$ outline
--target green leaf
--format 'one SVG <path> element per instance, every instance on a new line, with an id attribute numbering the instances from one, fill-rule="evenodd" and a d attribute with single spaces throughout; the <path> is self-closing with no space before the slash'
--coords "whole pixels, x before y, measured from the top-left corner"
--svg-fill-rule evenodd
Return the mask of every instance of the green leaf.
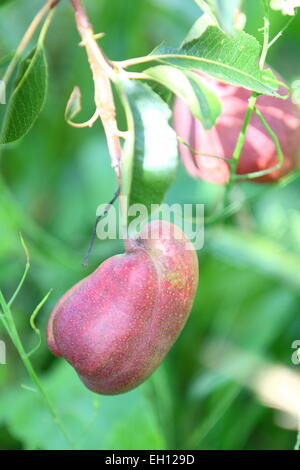
<path id="1" fill-rule="evenodd" d="M 28 132 L 34 124 L 44 105 L 47 91 L 47 84 L 48 80 L 47 69 L 47 64 L 43 46 L 39 44 L 27 57 L 21 64 L 20 71 L 16 84 L 8 104 L 0 137 L 0 143 L 4 144 L 13 142 L 18 140 L 28 133 Z"/>
<path id="2" fill-rule="evenodd" d="M 201 78 L 195 73 L 188 71 L 183 71 L 174 67 L 161 65 L 144 70 L 144 73 L 154 80 L 155 80 L 163 85 L 186 102 L 193 116 L 201 121 L 206 129 L 209 129 L 213 127 L 217 118 L 221 112 L 221 105 L 219 100 L 213 92 L 209 88 L 205 86 Z"/>
<path id="3" fill-rule="evenodd" d="M 236 31 L 233 36 L 228 36 L 215 26 L 208 26 L 200 38 L 194 40 L 187 43 L 180 49 L 176 49 L 165 46 L 160 47 L 153 52 L 151 56 L 155 56 L 161 62 L 181 68 L 192 70 L 199 70 L 208 74 L 221 81 L 234 85 L 243 87 L 259 93 L 280 97 L 276 92 L 279 84 L 271 70 L 260 70 L 258 62 L 260 48 L 259 44 L 255 38 L 242 31 Z"/>
<path id="4" fill-rule="evenodd" d="M 48 299 L 51 293 L 52 293 L 52 288 L 44 297 L 34 310 L 30 317 L 30 324 L 33 330 L 36 334 L 38 338 L 38 340 L 37 344 L 27 355 L 28 357 L 35 353 L 40 347 L 42 343 L 42 337 L 40 329 L 36 326 L 35 321 L 38 314 L 45 303 Z"/>
<path id="5" fill-rule="evenodd" d="M 151 204 L 161 204 L 165 194 L 175 177 L 178 161 L 177 137 L 169 122 L 172 113 L 165 102 L 146 85 L 135 81 L 122 80 L 121 85 L 125 94 L 126 104 L 125 108 L 129 132 L 125 145 L 121 172 L 122 176 L 121 184 L 123 196 L 128 197 L 128 203 L 129 207 L 134 204 L 143 204 L 149 212 Z"/>

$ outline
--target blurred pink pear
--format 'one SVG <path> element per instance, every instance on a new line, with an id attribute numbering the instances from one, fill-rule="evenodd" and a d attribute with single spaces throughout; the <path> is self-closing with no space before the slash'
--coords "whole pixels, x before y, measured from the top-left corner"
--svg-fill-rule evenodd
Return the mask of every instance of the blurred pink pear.
<path id="1" fill-rule="evenodd" d="M 188 173 L 195 178 L 214 184 L 226 184 L 229 180 L 230 169 L 228 162 L 206 155 L 211 155 L 231 159 L 245 116 L 251 92 L 243 88 L 225 84 L 212 78 L 200 74 L 205 82 L 220 99 L 222 108 L 221 114 L 217 120 L 215 127 L 210 130 L 205 130 L 200 122 L 192 116 L 185 103 L 181 99 L 176 98 L 174 109 L 174 126 L 178 136 L 200 154 L 193 154 L 189 148 L 180 142 L 180 151 L 183 163 Z M 251 180 L 258 182 L 275 182 L 298 166 L 300 155 L 300 115 L 299 110 L 289 97 L 287 100 L 264 95 L 257 97 L 257 106 L 272 129 L 278 137 L 284 157 L 284 163 L 280 169 L 258 178 Z M 275 145 L 257 116 L 254 112 L 247 130 L 245 144 L 241 154 L 237 169 L 237 174 L 244 174 L 258 171 L 274 167 L 278 161 Z M 280 94 L 286 94 L 286 89 L 279 89 Z"/>

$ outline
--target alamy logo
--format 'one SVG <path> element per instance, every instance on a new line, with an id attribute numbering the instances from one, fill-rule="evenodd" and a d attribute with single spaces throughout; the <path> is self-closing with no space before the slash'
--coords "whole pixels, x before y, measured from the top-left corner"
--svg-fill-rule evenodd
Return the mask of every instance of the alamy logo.
<path id="1" fill-rule="evenodd" d="M 300 340 L 295 340 L 292 344 L 291 348 L 295 350 L 292 355 L 292 363 L 295 365 L 299 365 L 300 363 Z"/>
<path id="2" fill-rule="evenodd" d="M 0 80 L 0 104 L 6 104 L 6 86 L 4 81 L 2 80 Z"/>
<path id="3" fill-rule="evenodd" d="M 6 364 L 6 346 L 4 342 L 5 341 L 0 340 L 0 366 L 2 363 L 2 365 Z"/>
<path id="4" fill-rule="evenodd" d="M 181 238 L 185 234 L 190 240 L 196 250 L 202 249 L 204 244 L 204 204 L 174 204 L 170 205 L 165 203 L 161 204 L 152 204 L 150 208 L 142 204 L 138 204 L 128 205 L 128 198 L 124 196 L 120 196 L 119 201 L 124 210 L 132 220 L 126 229 L 122 226 L 122 220 L 120 212 L 112 205 L 101 204 L 97 209 L 97 216 L 106 215 L 97 224 L 97 236 L 100 240 L 111 239 L 125 239 L 132 234 L 137 233 L 142 226 L 144 221 L 153 217 L 158 218 L 161 216 L 163 220 L 174 223 L 177 228 L 182 230 L 175 232 L 175 238 Z M 170 232 L 170 227 L 166 227 L 162 234 L 162 239 L 169 239 L 172 235 Z M 151 239 L 153 234 L 149 233 L 147 238 Z M 187 245 L 187 249 L 192 249 L 192 245 Z"/>

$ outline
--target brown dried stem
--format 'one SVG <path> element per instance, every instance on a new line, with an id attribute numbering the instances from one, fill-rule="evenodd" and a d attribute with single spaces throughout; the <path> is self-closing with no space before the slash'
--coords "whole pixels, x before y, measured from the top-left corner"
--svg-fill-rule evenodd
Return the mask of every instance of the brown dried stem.
<path id="1" fill-rule="evenodd" d="M 97 43 L 94 31 L 83 6 L 79 0 L 70 0 L 75 14 L 77 28 L 82 40 L 81 45 L 85 47 L 87 53 L 88 59 L 93 76 L 94 86 L 94 98 L 99 117 L 101 119 L 106 136 L 108 148 L 112 162 L 112 166 L 115 170 L 117 175 L 119 186 L 120 184 L 120 161 L 122 152 L 117 124 L 115 105 L 110 81 L 116 79 L 116 74 L 112 65 L 106 57 Z"/>

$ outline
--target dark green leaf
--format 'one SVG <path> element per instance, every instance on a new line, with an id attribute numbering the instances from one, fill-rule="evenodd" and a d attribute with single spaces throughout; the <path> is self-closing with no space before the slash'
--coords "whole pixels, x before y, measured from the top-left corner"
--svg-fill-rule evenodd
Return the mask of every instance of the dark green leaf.
<path id="1" fill-rule="evenodd" d="M 180 49 L 176 49 L 164 46 L 156 49 L 153 53 L 159 61 L 171 65 L 192 70 L 199 70 L 206 73 L 223 82 L 243 87 L 259 93 L 275 96 L 280 96 L 276 91 L 278 88 L 278 83 L 273 73 L 269 70 L 260 70 L 258 62 L 260 48 L 259 44 L 255 38 L 242 31 L 236 31 L 233 36 L 226 36 L 217 26 L 208 26 L 204 33 L 199 38 L 187 43 Z"/>
<path id="2" fill-rule="evenodd" d="M 128 104 L 126 112 L 128 121 L 129 133 L 125 146 L 125 154 L 122 167 L 122 194 L 128 197 L 128 205 L 143 204 L 149 211 L 151 204 L 161 204 L 167 190 L 175 177 L 178 161 L 177 140 L 176 135 L 169 123 L 171 112 L 166 103 L 146 85 L 138 82 L 123 80 L 121 84 L 128 100 Z"/>
<path id="3" fill-rule="evenodd" d="M 154 80 L 155 80 L 163 85 L 186 102 L 193 116 L 200 120 L 206 129 L 210 129 L 214 126 L 215 122 L 221 111 L 221 106 L 219 100 L 211 90 L 205 86 L 202 79 L 195 73 L 178 69 L 174 67 L 161 65 L 144 70 L 144 73 Z"/>
<path id="4" fill-rule="evenodd" d="M 8 104 L 1 133 L 0 143 L 4 144 L 13 142 L 23 137 L 31 129 L 43 107 L 47 91 L 47 84 L 48 80 L 47 71 L 47 63 L 43 47 L 39 44 L 20 65 L 20 72 L 16 84 Z"/>

